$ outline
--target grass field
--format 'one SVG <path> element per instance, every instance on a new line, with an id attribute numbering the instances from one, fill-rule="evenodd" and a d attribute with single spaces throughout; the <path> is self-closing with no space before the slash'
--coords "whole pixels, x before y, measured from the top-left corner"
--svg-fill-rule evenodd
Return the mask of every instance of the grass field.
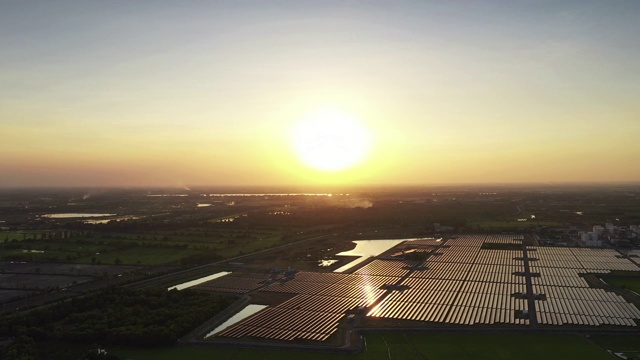
<path id="1" fill-rule="evenodd" d="M 469 227 L 472 229 L 484 229 L 501 230 L 505 230 L 514 231 L 520 229 L 526 229 L 533 228 L 538 226 L 557 227 L 562 226 L 564 223 L 553 221 L 546 221 L 532 220 L 520 222 L 515 219 L 507 221 L 478 221 L 470 222 Z"/>
<path id="2" fill-rule="evenodd" d="M 355 355 L 277 350 L 189 347 L 179 347 L 164 349 L 118 348 L 112 352 L 126 359 L 134 360 L 205 359 L 248 359 L 283 360 L 292 359 L 319 360 L 328 359 L 381 360 L 395 359 L 406 360 L 484 359 L 555 360 L 579 359 L 584 360 L 600 360 L 613 359 L 608 353 L 584 337 L 573 335 L 478 334 L 426 334 L 379 333 L 366 335 L 366 349 L 363 353 Z"/>
<path id="3" fill-rule="evenodd" d="M 15 261 L 59 262 L 91 264 L 97 262 L 104 264 L 120 263 L 134 265 L 153 265 L 177 262 L 186 257 L 201 254 L 205 251 L 215 251 L 219 256 L 228 258 L 282 244 L 285 231 L 281 229 L 240 229 L 223 227 L 210 229 L 193 227 L 172 231 L 96 232 L 89 234 L 75 234 L 70 237 L 62 237 L 63 231 L 0 232 L 0 259 Z M 290 236 L 284 242 L 294 241 L 305 236 Z"/>
<path id="4" fill-rule="evenodd" d="M 272 350 L 258 350 L 248 349 L 201 347 L 174 347 L 176 348 L 160 349 L 118 348 L 112 352 L 125 359 L 142 360 L 173 360 L 178 359 L 201 360 L 221 359 L 247 360 L 251 359 L 272 360 L 301 359 L 310 360 L 337 359 L 377 359 L 379 358 L 360 358 L 356 356 L 352 356 L 340 354 L 332 354 L 296 351 Z"/>
<path id="5" fill-rule="evenodd" d="M 509 359 L 530 360 L 544 359 L 548 360 L 555 359 L 581 359 L 585 360 L 610 359 L 610 355 L 583 337 L 573 335 L 515 334 L 462 334 L 458 335 L 438 334 L 430 335 L 416 334 L 408 337 L 422 354 L 428 354 L 428 359 Z"/>
<path id="6" fill-rule="evenodd" d="M 606 349 L 616 353 L 622 353 L 630 359 L 635 360 L 640 360 L 640 335 L 600 335 L 596 336 L 592 336 L 591 339 Z"/>
<path id="7" fill-rule="evenodd" d="M 640 276 L 627 276 L 622 275 L 618 276 L 607 276 L 603 277 L 604 281 L 611 285 L 622 288 L 625 288 L 640 294 Z"/>
<path id="8" fill-rule="evenodd" d="M 178 261 L 187 256 L 200 253 L 198 250 L 162 248 L 149 248 L 135 247 L 137 248 L 119 250 L 102 253 L 95 255 L 79 258 L 74 262 L 90 264 L 92 258 L 96 258 L 102 264 L 114 264 L 119 258 L 122 264 L 143 265 L 152 265 L 161 264 Z"/>

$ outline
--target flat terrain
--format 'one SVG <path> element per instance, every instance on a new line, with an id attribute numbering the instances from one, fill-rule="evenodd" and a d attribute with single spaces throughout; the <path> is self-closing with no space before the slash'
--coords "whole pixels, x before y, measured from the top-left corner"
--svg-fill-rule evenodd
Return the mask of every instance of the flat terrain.
<path id="1" fill-rule="evenodd" d="M 640 276 L 606 276 L 602 278 L 609 284 L 621 288 L 627 289 L 635 292 L 640 295 Z"/>
<path id="2" fill-rule="evenodd" d="M 392 359 L 413 360 L 485 359 L 560 360 L 574 359 L 589 360 L 614 359 L 605 350 L 582 336 L 572 335 L 530 335 L 508 334 L 424 334 L 378 333 L 366 335 L 366 350 L 357 355 L 275 350 L 221 348 L 183 347 L 160 349 L 144 349 L 122 348 L 113 349 L 114 353 L 126 359 L 137 360 L 166 360 L 179 358 L 196 360 L 216 358 L 227 359 L 268 359 L 279 360 L 296 359 L 321 360 L 325 359 L 382 360 Z"/>
<path id="3" fill-rule="evenodd" d="M 640 335 L 597 335 L 589 337 L 590 339 L 606 349 L 616 353 L 620 353 L 632 360 L 640 360 Z"/>
<path id="4" fill-rule="evenodd" d="M 397 333 L 367 333 L 366 350 L 358 355 L 304 352 L 286 347 L 291 344 L 329 345 L 321 342 L 302 341 L 282 342 L 278 351 L 201 346 L 164 349 L 117 348 L 114 352 L 133 359 L 218 358 L 245 359 L 461 359 L 597 359 L 612 358 L 591 338 L 571 335 L 570 324 L 578 319 L 548 319 L 545 315 L 566 313 L 564 297 L 582 293 L 582 279 L 574 273 L 555 269 L 563 266 L 543 266 L 543 261 L 573 261 L 580 255 L 588 270 L 597 265 L 588 258 L 558 246 L 578 246 L 578 231 L 590 231 L 593 225 L 614 221 L 621 229 L 640 222 L 640 198 L 637 186 L 613 187 L 547 186 L 528 187 L 449 187 L 320 191 L 334 196 L 272 196 L 257 190 L 253 196 L 210 196 L 222 192 L 214 189 L 186 190 L 108 190 L 90 194 L 85 190 L 0 190 L 0 300 L 3 312 L 10 313 L 65 298 L 87 294 L 110 285 L 138 288 L 166 287 L 222 270 L 273 273 L 290 269 L 305 272 L 329 272 L 351 260 L 334 254 L 354 248 L 353 240 L 428 237 L 456 238 L 460 234 L 527 234 L 524 245 L 544 247 L 535 266 L 549 270 L 539 278 L 514 278 L 514 271 L 524 272 L 518 255 L 510 254 L 522 246 L 483 248 L 473 252 L 441 248 L 428 277 L 411 279 L 414 292 L 428 293 L 432 290 L 442 293 L 432 301 L 449 307 L 428 306 L 436 314 L 471 315 L 466 321 L 476 324 L 517 317 L 524 304 L 511 298 L 512 293 L 534 285 L 571 288 L 571 294 L 546 292 L 548 300 L 535 300 L 542 311 L 533 312 L 548 322 L 538 325 L 538 330 L 568 330 L 562 335 L 466 334 L 443 334 Z M 397 306 L 408 318 L 411 303 L 408 292 L 376 309 L 387 323 L 405 322 L 391 314 Z M 630 294 L 615 287 L 640 292 L 639 279 L 611 273 L 605 279 L 616 293 Z M 399 272 L 376 285 L 396 284 L 402 271 L 381 260 L 366 266 L 377 278 L 390 277 L 387 270 Z M 44 214 L 94 213 L 115 214 L 110 221 L 93 222 L 80 218 L 48 218 Z M 604 244 L 629 249 L 640 246 L 640 240 L 621 230 L 622 244 Z M 637 356 L 637 338 L 609 349 Z M 507 301 L 510 307 L 501 313 L 481 310 L 499 308 L 480 304 L 484 301 Z M 443 284 L 464 279 L 466 287 L 443 289 Z M 331 295 L 346 304 L 351 297 L 341 290 Z M 341 260 L 328 268 L 318 268 L 318 260 Z M 491 284 L 492 288 L 472 289 L 470 283 Z M 319 296 L 310 300 L 305 306 L 323 305 Z M 438 325 L 450 320 L 443 318 L 423 321 Z M 619 331 L 605 327 L 592 329 L 596 332 Z M 66 350 L 64 344 L 53 344 L 52 349 Z M 343 339 L 344 328 L 332 336 Z M 383 330 L 375 325 L 369 331 Z M 527 307 L 534 308 L 531 298 Z"/>

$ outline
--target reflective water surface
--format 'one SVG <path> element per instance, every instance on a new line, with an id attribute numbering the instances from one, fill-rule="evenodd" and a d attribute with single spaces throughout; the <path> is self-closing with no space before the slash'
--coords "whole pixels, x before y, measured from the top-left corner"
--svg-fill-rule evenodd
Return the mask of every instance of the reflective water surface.
<path id="1" fill-rule="evenodd" d="M 215 274 L 207 276 L 197 279 L 176 285 L 168 288 L 167 290 L 171 290 L 175 289 L 180 290 L 194 286 L 204 282 L 212 280 L 226 275 L 231 274 L 231 272 L 227 272 L 223 271 L 224 272 L 219 272 Z"/>
<path id="2" fill-rule="evenodd" d="M 40 217 L 53 218 L 78 218 L 99 217 L 113 216 L 117 214 L 110 214 L 90 213 L 56 213 L 52 214 L 45 214 Z"/>
<path id="3" fill-rule="evenodd" d="M 229 319 L 217 327 L 206 335 L 205 338 L 209 337 L 218 333 L 246 318 L 268 307 L 268 305 L 263 305 L 251 304 L 248 305 Z"/>
<path id="4" fill-rule="evenodd" d="M 360 263 L 366 260 L 367 258 L 379 255 L 391 248 L 406 241 L 419 240 L 423 238 L 412 238 L 408 239 L 399 239 L 377 240 L 360 240 L 352 241 L 357 245 L 354 249 L 336 254 L 339 256 L 360 256 L 360 257 L 337 269 L 333 272 L 343 272 Z"/>

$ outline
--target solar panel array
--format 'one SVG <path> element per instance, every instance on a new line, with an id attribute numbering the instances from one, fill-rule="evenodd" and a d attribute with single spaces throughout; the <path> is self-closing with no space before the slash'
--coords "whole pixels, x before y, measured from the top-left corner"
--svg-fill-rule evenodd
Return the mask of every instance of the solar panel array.
<path id="1" fill-rule="evenodd" d="M 546 300 L 536 300 L 536 307 L 537 322 L 541 324 L 556 325 L 570 324 L 575 325 L 611 325 L 636 326 L 634 319 L 640 319 L 640 311 L 632 304 L 626 302 L 624 298 L 614 293 L 607 292 L 602 289 L 590 288 L 588 283 L 580 274 L 596 272 L 605 273 L 611 270 L 623 270 L 640 271 L 638 267 L 627 259 L 619 257 L 617 252 L 611 249 L 561 248 L 544 248 L 538 247 L 529 252 L 530 256 L 534 256 L 540 260 L 531 262 L 531 270 L 540 274 L 540 277 L 532 277 L 533 288 L 534 292 L 546 295 Z"/>
<path id="2" fill-rule="evenodd" d="M 529 319 L 516 318 L 516 310 L 526 310 L 526 300 L 514 297 L 513 293 L 526 292 L 525 277 L 512 274 L 516 272 L 524 272 L 523 260 L 514 259 L 523 255 L 521 251 L 503 250 L 485 250 L 480 248 L 487 239 L 496 243 L 523 243 L 521 238 L 515 239 L 511 236 L 500 235 L 487 237 L 483 235 L 471 235 L 449 240 L 437 253 L 441 254 L 427 259 L 426 269 L 412 272 L 402 284 L 410 288 L 393 292 L 369 312 L 368 316 L 400 319 L 463 324 L 492 324 L 496 323 L 527 324 Z"/>
<path id="3" fill-rule="evenodd" d="M 443 243 L 441 239 L 422 239 L 418 240 L 414 240 L 408 243 L 412 246 L 437 246 L 442 244 Z"/>
<path id="4" fill-rule="evenodd" d="M 295 274 L 294 278 L 282 279 L 271 284 L 262 289 L 262 291 L 298 294 L 315 294 L 325 289 L 330 284 L 337 282 L 347 276 L 346 274 L 334 273 L 299 272 Z"/>
<path id="5" fill-rule="evenodd" d="M 529 255 L 540 259 L 532 264 L 534 266 L 560 268 L 576 268 L 582 270 L 582 272 L 601 273 L 606 273 L 612 270 L 640 271 L 640 269 L 632 262 L 628 259 L 624 258 L 616 251 L 611 249 L 573 248 L 557 248 L 531 247 L 534 251 Z"/>
<path id="6" fill-rule="evenodd" d="M 220 333 L 219 336 L 239 338 L 242 337 L 256 337 L 279 340 L 285 340 L 304 339 L 320 341 L 324 341 L 336 330 L 338 322 L 343 316 L 343 314 L 316 312 L 288 309 L 284 309 L 277 307 L 272 307 L 259 312 L 255 315 L 244 321 L 239 325 L 230 328 Z"/>
<path id="7" fill-rule="evenodd" d="M 475 263 L 481 264 L 485 264 L 503 266 L 520 266 L 524 271 L 524 262 L 522 259 L 523 254 L 522 251 L 508 250 L 481 250 L 478 255 L 476 259 Z"/>
<path id="8" fill-rule="evenodd" d="M 277 306 L 265 309 L 252 317 L 222 332 L 218 336 L 241 338 L 242 337 L 258 337 L 267 339 L 284 340 L 305 339 L 309 340 L 324 341 L 337 330 L 339 322 L 347 311 L 361 307 L 368 307 L 381 297 L 386 291 L 380 288 L 384 285 L 397 283 L 401 277 L 371 275 L 367 274 L 349 274 L 300 272 L 288 281 L 275 283 L 264 288 L 260 291 L 293 293 L 298 295 Z M 369 264 L 373 272 L 384 273 L 380 269 L 388 267 L 390 271 L 413 264 L 396 261 L 375 260 Z"/>
<path id="9" fill-rule="evenodd" d="M 386 276 L 360 275 L 362 274 L 351 274 L 353 275 L 348 275 L 336 284 L 333 288 L 337 288 L 339 286 L 365 286 L 380 287 L 384 285 L 391 284 L 396 284 L 399 279 L 398 277 Z"/>
<path id="10" fill-rule="evenodd" d="M 327 296 L 339 297 L 344 298 L 355 298 L 376 299 L 384 293 L 384 290 L 382 290 L 378 287 L 374 285 L 366 285 L 360 286 L 344 284 L 337 284 L 330 287 L 320 293 L 320 295 Z"/>
<path id="11" fill-rule="evenodd" d="M 261 291 L 291 293 L 296 295 L 281 304 L 264 310 L 219 334 L 226 337 L 253 337 L 282 340 L 302 339 L 324 341 L 336 331 L 341 320 L 348 311 L 360 307 L 369 309 L 367 316 L 374 317 L 466 325 L 483 324 L 528 324 L 525 269 L 522 250 L 494 249 L 496 244 L 521 245 L 525 237 L 510 235 L 467 235 L 441 242 L 421 240 L 424 244 L 413 242 L 417 246 L 442 246 L 424 262 L 374 259 L 351 274 L 302 272 L 287 280 L 265 286 Z M 613 270 L 640 270 L 634 263 L 618 256 L 614 250 L 533 247 L 527 246 L 528 257 L 538 258 L 529 262 L 534 293 L 545 294 L 547 300 L 536 300 L 536 318 L 539 324 L 613 325 L 636 326 L 634 319 L 640 319 L 640 310 L 612 292 L 591 288 L 580 274 Z M 233 285 L 241 289 L 253 288 L 250 278 L 235 277 L 234 284 L 214 280 L 206 286 L 221 288 Z M 484 243 L 495 244 L 483 249 Z"/>
<path id="12" fill-rule="evenodd" d="M 486 238 L 484 242 L 486 243 L 497 244 L 522 244 L 524 237 L 523 235 L 505 235 L 502 234 L 498 235 L 490 235 Z"/>
<path id="13" fill-rule="evenodd" d="M 400 302 L 385 300 L 369 312 L 367 316 L 383 317 L 387 318 L 422 321 L 435 322 L 443 322 L 446 320 L 447 312 L 450 308 L 450 304 L 433 304 L 409 302 L 404 301 Z"/>
<path id="14" fill-rule="evenodd" d="M 473 264 L 480 249 L 480 247 L 472 247 L 453 246 L 446 248 L 442 248 L 437 252 L 429 258 L 429 262 L 461 263 Z"/>
<path id="15" fill-rule="evenodd" d="M 540 301 L 536 304 L 537 312 L 538 322 L 542 324 L 561 325 L 566 324 L 589 325 L 614 325 L 637 326 L 633 319 L 640 319 L 640 311 L 632 304 L 627 303 L 623 298 L 611 300 L 586 301 L 582 300 L 577 301 L 574 299 L 550 298 L 548 296 L 547 301 Z"/>
<path id="16" fill-rule="evenodd" d="M 414 272 L 402 283 L 412 289 L 394 293 L 369 312 L 370 316 L 463 324 L 492 324 L 496 323 L 529 324 L 529 319 L 518 318 L 517 314 L 527 309 L 526 299 L 511 296 L 516 293 L 526 293 L 523 253 L 517 250 L 493 250 L 480 248 L 483 243 L 500 244 L 522 244 L 523 236 L 514 237 L 510 235 L 492 235 L 485 237 L 478 235 L 449 240 L 444 247 L 438 250 L 439 255 L 429 258 L 427 262 L 428 269 Z M 546 301 L 538 301 L 538 320 L 541 324 L 620 325 L 635 326 L 633 319 L 640 319 L 637 308 L 615 294 L 594 296 L 589 297 L 590 292 L 594 291 L 580 274 L 591 272 L 607 272 L 611 270 L 639 270 L 637 266 L 628 260 L 620 257 L 616 251 L 610 249 L 544 248 L 528 247 L 530 257 L 539 259 L 530 263 L 532 272 L 540 273 L 540 277 L 531 277 L 535 293 L 549 293 Z M 573 295 L 566 298 L 555 297 L 562 291 L 552 289 L 571 289 Z M 426 284 L 423 279 L 431 279 Z"/>
<path id="17" fill-rule="evenodd" d="M 640 270 L 637 266 L 627 259 L 619 257 L 620 255 L 618 252 L 612 249 L 601 249 L 579 248 L 571 248 L 572 253 L 576 256 L 578 260 L 584 268 L 591 272 L 599 272 L 611 270 L 621 270 L 636 271 Z"/>
<path id="18" fill-rule="evenodd" d="M 368 275 L 373 275 L 396 276 L 401 277 L 407 274 L 410 271 L 406 268 L 417 265 L 419 264 L 416 262 L 409 262 L 393 260 L 375 260 L 373 261 L 354 272 L 355 274 Z"/>

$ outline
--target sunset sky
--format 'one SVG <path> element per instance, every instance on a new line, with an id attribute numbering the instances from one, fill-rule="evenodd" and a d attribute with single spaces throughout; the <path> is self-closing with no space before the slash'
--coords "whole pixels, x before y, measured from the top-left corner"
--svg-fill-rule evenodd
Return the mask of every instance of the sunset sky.
<path id="1" fill-rule="evenodd" d="M 0 1 L 0 186 L 136 186 L 376 184 L 420 184 L 510 182 L 640 181 L 640 1 L 61 1 L 4 1 Z M 367 153 L 355 166 L 341 170 L 313 168 L 301 161 L 292 139 L 296 126 L 324 109 L 348 116 L 366 133 Z"/>

